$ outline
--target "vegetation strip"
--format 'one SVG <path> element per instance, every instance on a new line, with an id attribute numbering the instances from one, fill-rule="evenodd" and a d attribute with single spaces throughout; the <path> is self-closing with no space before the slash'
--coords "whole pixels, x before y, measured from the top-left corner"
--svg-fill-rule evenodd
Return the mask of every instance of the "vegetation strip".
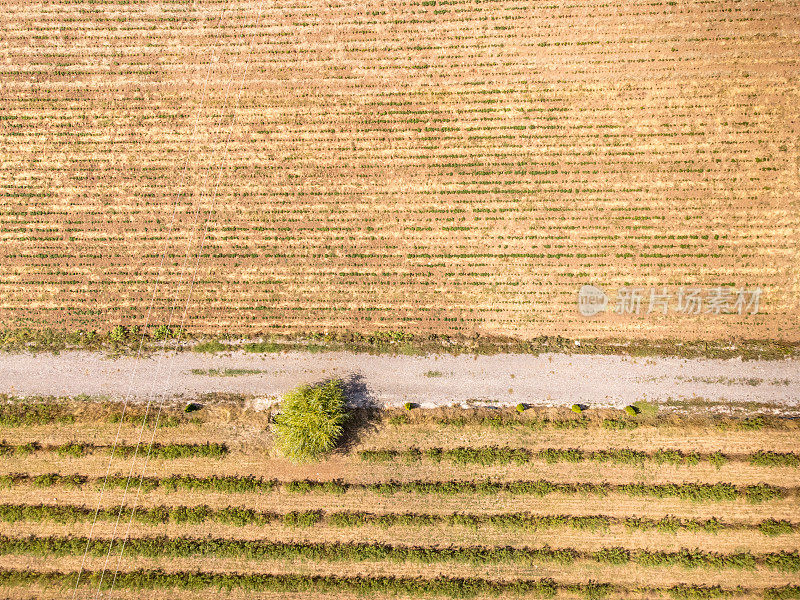
<path id="1" fill-rule="evenodd" d="M 118 572 L 113 584 L 116 589 L 164 589 L 173 588 L 193 590 L 212 588 L 228 591 L 238 589 L 252 591 L 309 592 L 346 592 L 358 594 L 402 594 L 416 597 L 443 596 L 459 598 L 482 595 L 519 594 L 534 594 L 540 597 L 551 598 L 561 591 L 580 594 L 587 598 L 601 598 L 611 593 L 652 594 L 667 594 L 676 600 L 694 600 L 729 597 L 749 593 L 745 588 L 723 588 L 719 586 L 679 585 L 671 587 L 641 587 L 631 588 L 609 583 L 592 582 L 584 583 L 560 583 L 548 578 L 504 582 L 479 578 L 406 578 L 387 576 L 380 577 L 288 574 L 284 575 L 265 574 L 218 573 L 198 571 L 139 570 Z M 8 569 L 0 571 L 0 586 L 30 586 L 74 588 L 78 580 L 78 572 L 40 571 Z M 800 586 L 773 587 L 763 590 L 765 600 L 784 600 L 800 597 Z M 112 579 L 97 572 L 84 570 L 79 578 L 83 585 L 108 589 L 112 586 Z"/>
<path id="2" fill-rule="evenodd" d="M 800 456 L 794 452 L 785 453 L 760 450 L 752 454 L 741 456 L 732 456 L 717 452 L 709 454 L 688 453 L 675 449 L 663 449 L 650 453 L 629 449 L 612 448 L 605 450 L 589 451 L 573 448 L 549 448 L 537 451 L 520 448 L 494 446 L 477 448 L 469 447 L 460 447 L 448 449 L 437 447 L 424 450 L 413 448 L 403 450 L 383 449 L 363 450 L 359 452 L 360 460 L 368 462 L 389 462 L 399 460 L 414 462 L 426 459 L 438 462 L 445 460 L 462 465 L 524 464 L 536 460 L 540 460 L 550 463 L 568 462 L 575 463 L 587 461 L 606 462 L 621 464 L 642 465 L 646 462 L 693 466 L 705 461 L 719 468 L 730 461 L 745 462 L 755 466 L 782 467 L 800 467 Z"/>
<path id="3" fill-rule="evenodd" d="M 158 536 L 152 537 L 129 538 L 124 543 L 128 556 L 184 558 L 198 556 L 263 560 L 304 558 L 312 560 L 356 562 L 377 560 L 425 562 L 462 562 L 476 564 L 530 563 L 546 561 L 568 564 L 580 559 L 617 565 L 633 562 L 646 567 L 679 566 L 684 568 L 751 569 L 762 566 L 781 571 L 794 572 L 800 571 L 800 553 L 784 551 L 759 555 L 748 552 L 726 554 L 683 548 L 676 552 L 653 551 L 618 547 L 603 548 L 594 552 L 583 552 L 568 548 L 527 548 L 474 546 L 437 548 L 420 546 L 395 546 L 383 544 L 271 542 L 258 540 L 210 539 Z M 46 537 L 28 536 L 23 538 L 0 536 L 0 554 L 47 556 L 81 556 L 85 551 L 96 556 L 106 556 L 110 551 L 122 549 L 123 541 L 81 537 Z"/>
<path id="4" fill-rule="evenodd" d="M 26 455 L 36 452 L 52 452 L 62 456 L 80 457 L 99 452 L 111 453 L 113 446 L 79 442 L 71 442 L 59 445 L 43 445 L 33 442 L 17 445 L 10 445 L 3 442 L 0 445 L 0 455 Z M 167 459 L 174 459 L 200 457 L 209 458 L 221 458 L 227 455 L 230 449 L 224 444 L 215 443 L 193 444 L 161 444 L 155 443 L 149 449 L 150 458 Z M 142 455 L 148 452 L 148 447 L 145 443 L 138 447 L 131 445 L 116 445 L 114 455 L 126 458 L 134 455 L 138 451 Z"/>
<path id="5" fill-rule="evenodd" d="M 544 480 L 505 482 L 495 482 L 488 479 L 481 481 L 392 481 L 370 484 L 344 482 L 340 480 L 317 481 L 307 480 L 278 481 L 246 476 L 197 477 L 192 475 L 174 475 L 162 478 L 146 477 L 141 479 L 141 489 L 146 492 L 156 489 L 168 492 L 181 490 L 232 493 L 271 492 L 279 489 L 292 493 L 323 493 L 340 494 L 350 491 L 368 491 L 384 495 L 399 493 L 413 493 L 445 496 L 459 494 L 499 494 L 542 496 L 553 493 L 572 494 L 581 493 L 602 496 L 612 493 L 617 493 L 637 497 L 676 498 L 693 501 L 731 501 L 742 498 L 752 503 L 797 496 L 797 487 L 778 487 L 763 483 L 738 487 L 730 483 L 675 483 L 657 484 L 635 483 L 618 484 L 600 483 L 561 483 Z M 0 476 L 0 488 L 23 484 L 31 484 L 38 487 L 66 486 L 76 488 L 88 485 L 114 487 L 125 487 L 129 479 L 121 474 L 111 475 L 107 478 L 89 478 L 81 474 L 63 475 L 56 472 L 38 475 L 22 474 L 8 474 Z"/>
<path id="6" fill-rule="evenodd" d="M 433 425 L 444 427 L 455 427 L 474 426 L 495 429 L 526 429 L 537 431 L 547 429 L 564 430 L 598 428 L 609 430 L 631 430 L 640 427 L 686 427 L 694 422 L 691 417 L 684 417 L 669 413 L 668 418 L 655 417 L 637 418 L 622 413 L 618 418 L 592 418 L 586 415 L 562 418 L 532 417 L 523 416 L 515 412 L 502 412 L 489 416 L 480 413 L 457 416 L 437 417 L 422 413 L 412 414 L 407 411 L 389 414 L 387 421 L 390 425 L 401 426 Z M 721 418 L 713 417 L 703 424 L 723 431 L 730 430 L 750 431 L 795 429 L 794 420 L 790 417 L 756 415 L 744 418 L 732 417 Z"/>
<path id="7" fill-rule="evenodd" d="M 139 507 L 133 515 L 135 520 L 143 524 L 185 523 L 194 524 L 213 522 L 234 526 L 263 525 L 275 523 L 296 527 L 307 527 L 323 523 L 336 527 L 351 528 L 370 525 L 384 528 L 395 526 L 433 526 L 442 525 L 471 527 L 488 526 L 511 530 L 535 530 L 551 528 L 569 528 L 594 531 L 606 529 L 613 525 L 620 525 L 632 530 L 655 530 L 666 533 L 685 531 L 715 533 L 723 531 L 757 531 L 770 537 L 800 532 L 800 524 L 785 520 L 767 519 L 754 524 L 725 522 L 717 519 L 695 520 L 667 517 L 660 519 L 649 519 L 636 517 L 620 518 L 601 515 L 576 516 L 570 515 L 535 515 L 528 513 L 474 514 L 455 513 L 451 514 L 399 513 L 378 514 L 348 511 L 293 511 L 285 513 L 263 512 L 248 508 L 232 507 L 213 509 L 205 505 L 179 506 Z M 87 522 L 93 520 L 96 512 L 98 520 L 116 520 L 121 506 L 99 509 L 69 505 L 0 504 L 0 520 L 8 523 L 49 521 L 61 523 Z M 131 508 L 123 507 L 121 515 L 127 519 L 131 517 Z"/>
<path id="8" fill-rule="evenodd" d="M 236 342 L 182 332 L 180 337 L 198 352 L 224 352 L 239 349 L 252 353 L 274 353 L 284 351 L 347 351 L 380 354 L 428 354 L 434 352 L 454 354 L 475 354 L 520 353 L 537 355 L 543 352 L 561 352 L 573 354 L 606 354 L 636 356 L 665 356 L 719 358 L 741 357 L 746 360 L 778 360 L 800 355 L 800 343 L 772 340 L 740 340 L 733 348 L 727 339 L 710 341 L 683 340 L 679 345 L 674 340 L 582 339 L 578 347 L 573 340 L 560 336 L 541 336 L 528 340 L 496 335 L 468 336 L 453 334 L 382 331 L 367 333 L 353 331 L 274 333 L 266 340 L 261 336 L 240 340 Z M 65 350 L 109 351 L 116 355 L 135 354 L 139 343 L 143 338 L 145 352 L 161 349 L 164 340 L 172 341 L 170 347 L 179 347 L 174 329 L 162 324 L 142 330 L 136 326 L 128 328 L 117 326 L 105 331 L 90 331 L 43 327 L 7 328 L 0 330 L 0 351 L 58 352 Z"/>

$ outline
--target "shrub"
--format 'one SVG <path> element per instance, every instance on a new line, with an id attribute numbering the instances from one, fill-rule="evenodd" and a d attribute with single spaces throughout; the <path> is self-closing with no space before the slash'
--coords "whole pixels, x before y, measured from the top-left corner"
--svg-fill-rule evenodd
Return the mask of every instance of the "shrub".
<path id="1" fill-rule="evenodd" d="M 432 448 L 425 450 L 424 455 L 429 459 L 435 462 L 441 462 L 443 455 L 443 450 L 440 448 Z"/>
<path id="2" fill-rule="evenodd" d="M 758 527 L 759 531 L 765 535 L 772 536 L 790 534 L 794 533 L 794 527 L 788 520 L 783 520 L 767 519 L 759 524 Z"/>
<path id="3" fill-rule="evenodd" d="M 760 430 L 766 426 L 766 419 L 762 416 L 757 416 L 755 417 L 749 417 L 744 419 L 738 423 L 738 427 L 743 430 L 747 430 L 751 431 L 756 430 Z"/>
<path id="4" fill-rule="evenodd" d="M 199 404 L 189 402 L 184 409 L 184 412 L 188 413 L 195 412 L 201 409 L 203 407 Z"/>
<path id="5" fill-rule="evenodd" d="M 310 527 L 316 524 L 322 520 L 322 513 L 319 511 L 293 511 L 284 515 L 283 520 L 284 524 L 291 527 Z"/>
<path id="6" fill-rule="evenodd" d="M 76 442 L 72 442 L 61 445 L 57 448 L 57 452 L 61 457 L 70 456 L 75 458 L 79 458 L 87 454 L 93 447 L 89 444 Z"/>
<path id="7" fill-rule="evenodd" d="M 521 413 L 525 411 L 526 409 L 525 405 L 521 403 L 516 405 L 515 410 L 519 413 Z"/>
<path id="8" fill-rule="evenodd" d="M 782 494 L 780 489 L 768 484 L 749 485 L 745 489 L 745 496 L 748 502 L 752 504 L 760 503 L 766 501 L 780 498 Z"/>
<path id="9" fill-rule="evenodd" d="M 764 562 L 767 567 L 778 570 L 788 572 L 797 572 L 800 568 L 800 555 L 796 550 L 792 552 L 785 551 L 768 554 L 764 557 Z"/>
<path id="10" fill-rule="evenodd" d="M 639 414 L 639 410 L 635 407 L 631 405 L 625 407 L 625 411 L 629 416 L 634 417 Z"/>
<path id="11" fill-rule="evenodd" d="M 653 459 L 656 463 L 661 464 L 668 463 L 677 465 L 684 464 L 687 458 L 680 450 L 670 449 L 660 449 L 653 455 Z"/>
<path id="12" fill-rule="evenodd" d="M 728 458 L 720 451 L 717 451 L 709 455 L 709 461 L 715 468 L 719 469 L 723 466 L 728 462 Z"/>
<path id="13" fill-rule="evenodd" d="M 604 562 L 616 565 L 625 564 L 630 561 L 630 552 L 626 549 L 619 547 L 613 547 L 609 548 L 604 548 L 593 553 L 594 560 L 598 562 Z"/>
<path id="14" fill-rule="evenodd" d="M 317 386 L 303 385 L 284 396 L 280 413 L 275 418 L 275 426 L 278 446 L 286 457 L 296 462 L 304 462 L 318 459 L 325 453 L 333 449 L 341 436 L 346 418 L 344 407 L 344 394 L 341 382 L 331 381 Z"/>
<path id="15" fill-rule="evenodd" d="M 528 450 L 505 447 L 491 447 L 479 448 L 459 447 L 452 449 L 444 450 L 443 454 L 445 458 L 457 464 L 479 464 L 483 465 L 502 464 L 508 464 L 512 462 L 518 464 L 522 464 L 528 461 L 529 457 Z"/>
<path id="16" fill-rule="evenodd" d="M 40 445 L 36 442 L 30 442 L 17 446 L 15 452 L 21 455 L 27 455 L 39 449 Z"/>
<path id="17" fill-rule="evenodd" d="M 764 591 L 764 596 L 765 600 L 793 600 L 800 599 L 800 586 L 786 585 L 787 586 L 768 588 Z"/>
<path id="18" fill-rule="evenodd" d="M 571 407 L 572 412 L 579 414 L 583 413 L 583 408 L 578 404 L 573 404 Z"/>
<path id="19" fill-rule="evenodd" d="M 127 336 L 127 332 L 124 326 L 118 325 L 111 330 L 109 335 L 109 339 L 114 343 L 120 343 L 124 342 Z"/>
<path id="20" fill-rule="evenodd" d="M 794 453 L 786 453 L 767 451 L 761 450 L 750 456 L 750 463 L 757 466 L 780 467 L 796 467 L 800 465 L 800 457 Z"/>
<path id="21" fill-rule="evenodd" d="M 404 404 L 404 408 L 407 410 L 412 410 L 414 406 L 413 403 L 409 402 L 405 402 Z"/>
<path id="22" fill-rule="evenodd" d="M 548 448 L 538 452 L 539 457 L 549 463 L 566 462 L 576 463 L 585 459 L 582 451 L 578 449 L 560 449 Z"/>
<path id="23" fill-rule="evenodd" d="M 156 327 L 153 335 L 154 339 L 159 340 L 164 340 L 169 339 L 174 337 L 174 333 L 171 327 L 163 324 Z"/>

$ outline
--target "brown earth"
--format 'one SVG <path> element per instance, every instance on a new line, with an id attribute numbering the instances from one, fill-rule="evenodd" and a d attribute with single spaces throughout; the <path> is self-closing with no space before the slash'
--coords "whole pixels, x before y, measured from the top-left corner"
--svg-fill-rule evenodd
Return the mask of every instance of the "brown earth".
<path id="1" fill-rule="evenodd" d="M 191 331 L 243 333 L 337 329 L 434 332 L 692 339 L 753 338 L 798 340 L 800 269 L 797 199 L 800 179 L 797 67 L 800 32 L 796 2 L 599 2 L 535 4 L 506 0 L 484 4 L 232 2 L 90 4 L 12 0 L 0 16 L 3 46 L 0 164 L 0 320 L 4 325 L 91 329 L 144 321 L 153 295 L 152 323 L 181 322 Z M 722 285 L 764 289 L 759 313 L 679 314 L 675 296 L 681 285 L 707 289 Z M 645 300 L 639 315 L 606 313 L 590 319 L 577 314 L 576 293 L 583 283 L 595 283 L 609 294 L 613 309 L 621 286 L 641 286 Z M 649 289 L 666 286 L 673 296 L 669 315 L 648 311 Z"/>

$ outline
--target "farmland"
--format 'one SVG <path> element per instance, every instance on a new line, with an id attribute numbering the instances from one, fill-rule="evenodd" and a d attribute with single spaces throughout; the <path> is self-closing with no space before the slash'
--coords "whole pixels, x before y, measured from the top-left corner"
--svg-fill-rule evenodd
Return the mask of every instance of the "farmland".
<path id="1" fill-rule="evenodd" d="M 0 15 L 0 597 L 12 600 L 80 598 L 139 599 L 561 598 L 568 600 L 800 600 L 800 0 L 555 0 L 398 0 L 355 2 L 280 0 L 10 0 Z"/>
<path id="2" fill-rule="evenodd" d="M 245 335 L 318 331 L 396 331 L 445 334 L 562 335 L 575 338 L 684 339 L 752 338 L 797 341 L 800 309 L 799 147 L 800 6 L 795 0 L 547 3 L 451 0 L 348 3 L 227 1 L 61 1 L 41 3 L 14 0 L 3 7 L 0 77 L 0 326 L 90 330 L 144 322 L 153 296 L 152 324 L 168 322 L 170 308 L 188 306 L 185 329 L 196 333 Z M 764 289 L 760 312 L 578 315 L 575 293 L 586 282 L 612 292 L 624 286 L 667 287 L 673 295 L 680 286 Z"/>
<path id="3" fill-rule="evenodd" d="M 580 415 L 556 408 L 517 411 L 451 410 L 355 412 L 343 446 L 323 460 L 299 465 L 287 462 L 274 448 L 268 414 L 255 413 L 239 404 L 210 404 L 188 415 L 175 405 L 165 407 L 158 433 L 160 451 L 151 454 L 145 477 L 129 452 L 119 453 L 107 480 L 108 451 L 119 429 L 122 448 L 136 439 L 143 422 L 148 433 L 155 419 L 142 421 L 144 407 L 132 408 L 120 428 L 118 403 L 59 403 L 31 418 L 14 420 L 14 404 L 5 405 L 2 422 L 3 453 L 0 493 L 0 587 L 7 598 L 61 598 L 75 589 L 87 598 L 99 585 L 120 599 L 155 593 L 189 598 L 238 597 L 336 598 L 363 592 L 375 597 L 397 594 L 403 597 L 714 598 L 795 598 L 800 591 L 800 523 L 797 519 L 800 491 L 796 420 L 775 417 L 748 419 L 592 410 Z"/>

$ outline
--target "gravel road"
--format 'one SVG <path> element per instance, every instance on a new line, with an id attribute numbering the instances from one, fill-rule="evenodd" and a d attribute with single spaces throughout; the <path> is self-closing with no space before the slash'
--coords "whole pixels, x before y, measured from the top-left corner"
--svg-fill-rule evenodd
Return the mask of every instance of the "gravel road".
<path id="1" fill-rule="evenodd" d="M 124 358 L 111 359 L 100 353 L 66 352 L 59 354 L 0 354 L 0 393 L 22 396 L 39 395 L 75 396 L 82 394 L 141 400 L 149 397 L 172 396 L 192 397 L 205 392 L 230 392 L 254 395 L 258 406 L 265 406 L 294 386 L 335 377 L 347 380 L 357 402 L 366 400 L 385 406 L 397 406 L 409 400 L 424 407 L 490 403 L 505 405 L 522 402 L 538 405 L 568 405 L 579 403 L 594 406 L 622 407 L 640 399 L 661 402 L 701 397 L 717 402 L 741 403 L 751 401 L 797 408 L 800 403 L 800 360 L 758 361 L 657 358 L 632 358 L 616 356 L 549 354 L 537 356 L 507 354 L 475 357 L 471 355 L 379 356 L 341 352 L 311 354 L 300 352 L 258 355 L 236 352 L 214 356 L 189 352 L 157 354 L 144 359 Z"/>

